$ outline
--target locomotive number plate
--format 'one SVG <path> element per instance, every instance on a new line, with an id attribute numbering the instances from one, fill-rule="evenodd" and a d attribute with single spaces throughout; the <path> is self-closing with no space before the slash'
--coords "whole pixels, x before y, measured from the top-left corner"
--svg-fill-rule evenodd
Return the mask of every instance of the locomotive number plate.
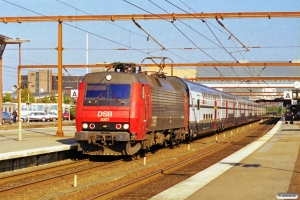
<path id="1" fill-rule="evenodd" d="M 109 121 L 109 118 L 100 118 L 100 121 Z"/>

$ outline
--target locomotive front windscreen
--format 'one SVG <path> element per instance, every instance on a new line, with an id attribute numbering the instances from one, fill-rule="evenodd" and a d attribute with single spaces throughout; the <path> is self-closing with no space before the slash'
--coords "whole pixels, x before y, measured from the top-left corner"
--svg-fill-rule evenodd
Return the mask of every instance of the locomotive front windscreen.
<path id="1" fill-rule="evenodd" d="M 122 99 L 122 100 L 126 99 L 130 99 L 130 88 L 131 90 L 130 84 L 87 84 L 86 95 L 86 99 L 112 99 L 117 100 Z"/>

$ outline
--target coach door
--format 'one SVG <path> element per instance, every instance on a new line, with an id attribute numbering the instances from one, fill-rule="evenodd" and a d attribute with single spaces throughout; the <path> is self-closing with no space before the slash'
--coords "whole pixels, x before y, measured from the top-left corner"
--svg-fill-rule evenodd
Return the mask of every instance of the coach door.
<path id="1" fill-rule="evenodd" d="M 201 99 L 200 95 L 197 95 L 197 102 L 196 103 L 197 109 L 196 113 L 197 111 L 197 123 L 200 123 L 201 119 L 200 105 Z"/>
<path id="2" fill-rule="evenodd" d="M 217 130 L 217 98 L 218 97 L 214 96 L 214 130 Z"/>
<path id="3" fill-rule="evenodd" d="M 228 127 L 228 117 L 229 119 L 228 110 L 228 101 L 227 99 L 225 103 L 226 107 L 226 127 Z"/>
<path id="4" fill-rule="evenodd" d="M 223 110 L 225 105 L 224 104 L 221 93 L 220 96 L 219 94 L 220 98 L 218 107 L 218 111 L 217 114 L 218 112 L 218 117 L 220 124 L 221 128 L 224 128 L 221 126 L 224 126 L 222 119 L 223 121 Z"/>

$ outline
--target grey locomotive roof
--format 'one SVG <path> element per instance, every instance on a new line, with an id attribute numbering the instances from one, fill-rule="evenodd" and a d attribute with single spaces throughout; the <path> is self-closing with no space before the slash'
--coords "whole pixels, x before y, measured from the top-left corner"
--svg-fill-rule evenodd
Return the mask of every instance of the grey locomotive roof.
<path id="1" fill-rule="evenodd" d="M 145 84 L 149 84 L 153 87 L 162 88 L 169 90 L 180 91 L 184 91 L 181 85 L 176 82 L 168 81 L 166 79 L 160 78 L 153 76 L 146 75 L 142 73 L 134 73 L 114 72 L 93 72 L 95 73 L 90 73 L 85 75 L 82 81 L 84 82 L 96 84 L 103 84 L 112 83 L 117 84 L 115 83 L 126 84 L 130 84 L 134 82 L 139 82 Z M 107 81 L 105 77 L 109 74 L 113 77 L 110 81 Z"/>

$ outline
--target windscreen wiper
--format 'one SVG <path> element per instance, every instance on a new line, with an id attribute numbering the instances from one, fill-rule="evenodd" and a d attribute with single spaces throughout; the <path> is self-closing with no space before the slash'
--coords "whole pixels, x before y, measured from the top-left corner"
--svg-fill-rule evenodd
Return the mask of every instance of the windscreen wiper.
<path id="1" fill-rule="evenodd" d="M 120 100 L 116 98 L 114 94 L 112 93 L 110 93 L 113 98 L 118 102 L 120 102 Z"/>
<path id="2" fill-rule="evenodd" d="M 100 99 L 103 94 L 103 92 L 99 94 L 93 101 L 95 104 L 97 101 L 99 97 Z"/>

